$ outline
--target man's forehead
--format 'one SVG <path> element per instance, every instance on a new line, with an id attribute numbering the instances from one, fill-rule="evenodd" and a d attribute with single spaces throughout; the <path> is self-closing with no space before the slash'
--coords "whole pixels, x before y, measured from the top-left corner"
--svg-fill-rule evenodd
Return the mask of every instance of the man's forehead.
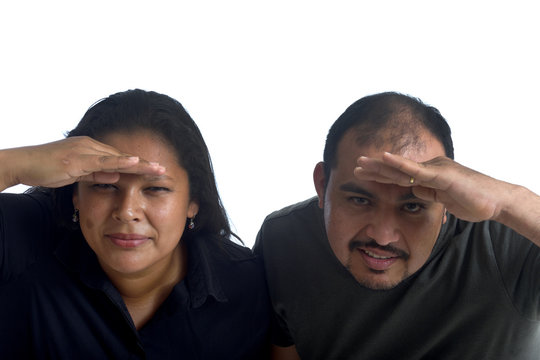
<path id="1" fill-rule="evenodd" d="M 388 152 L 406 157 L 418 161 L 425 161 L 437 156 L 445 156 L 444 148 L 438 139 L 428 131 L 423 129 L 419 132 L 401 133 L 398 137 L 391 131 L 382 130 L 367 137 L 360 130 L 352 129 L 346 132 L 339 145 L 338 152 L 338 160 L 345 158 L 351 158 L 356 164 L 356 159 L 360 156 L 367 156 L 377 158 L 381 158 L 384 152 Z"/>

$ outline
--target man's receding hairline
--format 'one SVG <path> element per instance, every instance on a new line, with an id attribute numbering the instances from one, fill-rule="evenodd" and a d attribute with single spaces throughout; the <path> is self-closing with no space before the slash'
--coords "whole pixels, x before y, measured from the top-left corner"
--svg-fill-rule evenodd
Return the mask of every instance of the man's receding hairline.
<path id="1" fill-rule="evenodd" d="M 372 125 L 372 121 L 365 122 L 352 127 L 346 131 L 344 135 L 350 132 L 355 132 L 355 143 L 360 146 L 373 146 L 377 149 L 381 149 L 388 144 L 392 144 L 391 152 L 398 153 L 411 146 L 420 149 L 425 149 L 426 145 L 422 137 L 424 131 L 434 136 L 433 132 L 425 126 L 420 118 L 408 104 L 398 103 L 385 117 L 383 125 L 375 129 Z M 339 142 L 337 147 L 345 137 L 345 136 Z"/>

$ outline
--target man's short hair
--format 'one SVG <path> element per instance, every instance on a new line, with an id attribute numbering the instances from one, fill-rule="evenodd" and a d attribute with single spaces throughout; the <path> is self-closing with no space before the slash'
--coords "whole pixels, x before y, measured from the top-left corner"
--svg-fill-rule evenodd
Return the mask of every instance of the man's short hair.
<path id="1" fill-rule="evenodd" d="M 350 105 L 331 127 L 327 136 L 323 159 L 325 164 L 324 168 L 326 181 L 328 181 L 331 170 L 337 166 L 337 151 L 338 145 L 346 132 L 353 128 L 357 130 L 357 142 L 362 145 L 383 146 L 385 142 L 392 141 L 398 148 L 409 145 L 419 138 L 421 130 L 427 130 L 440 141 L 444 148 L 446 157 L 454 159 L 454 151 L 450 127 L 437 108 L 425 104 L 417 98 L 395 92 L 385 92 L 364 97 Z M 388 130 L 391 138 L 384 138 L 380 136 L 383 130 Z"/>

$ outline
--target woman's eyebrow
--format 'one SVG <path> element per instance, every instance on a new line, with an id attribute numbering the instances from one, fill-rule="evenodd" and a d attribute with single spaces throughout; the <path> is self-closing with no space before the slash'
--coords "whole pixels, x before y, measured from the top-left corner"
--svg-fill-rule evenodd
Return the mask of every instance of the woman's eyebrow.
<path id="1" fill-rule="evenodd" d="M 167 175 L 163 174 L 161 175 L 144 175 L 143 178 L 148 181 L 153 182 L 155 182 L 165 180 L 174 180 L 173 178 Z"/>

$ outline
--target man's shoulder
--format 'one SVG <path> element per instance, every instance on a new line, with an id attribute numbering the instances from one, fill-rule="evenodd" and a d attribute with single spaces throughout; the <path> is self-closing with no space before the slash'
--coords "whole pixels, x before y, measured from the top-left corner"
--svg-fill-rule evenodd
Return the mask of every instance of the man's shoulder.
<path id="1" fill-rule="evenodd" d="M 308 199 L 285 207 L 279 210 L 273 212 L 267 216 L 264 222 L 266 223 L 280 220 L 287 221 L 287 219 L 295 218 L 310 217 L 321 211 L 318 206 L 318 197 L 313 197 Z"/>
<path id="2" fill-rule="evenodd" d="M 267 216 L 258 234 L 254 249 L 256 254 L 259 252 L 262 244 L 271 244 L 271 246 L 279 248 L 283 244 L 301 246 L 312 243 L 316 239 L 321 239 L 325 237 L 324 223 L 322 210 L 318 207 L 318 199 L 315 197 L 293 204 L 274 212 Z"/>

